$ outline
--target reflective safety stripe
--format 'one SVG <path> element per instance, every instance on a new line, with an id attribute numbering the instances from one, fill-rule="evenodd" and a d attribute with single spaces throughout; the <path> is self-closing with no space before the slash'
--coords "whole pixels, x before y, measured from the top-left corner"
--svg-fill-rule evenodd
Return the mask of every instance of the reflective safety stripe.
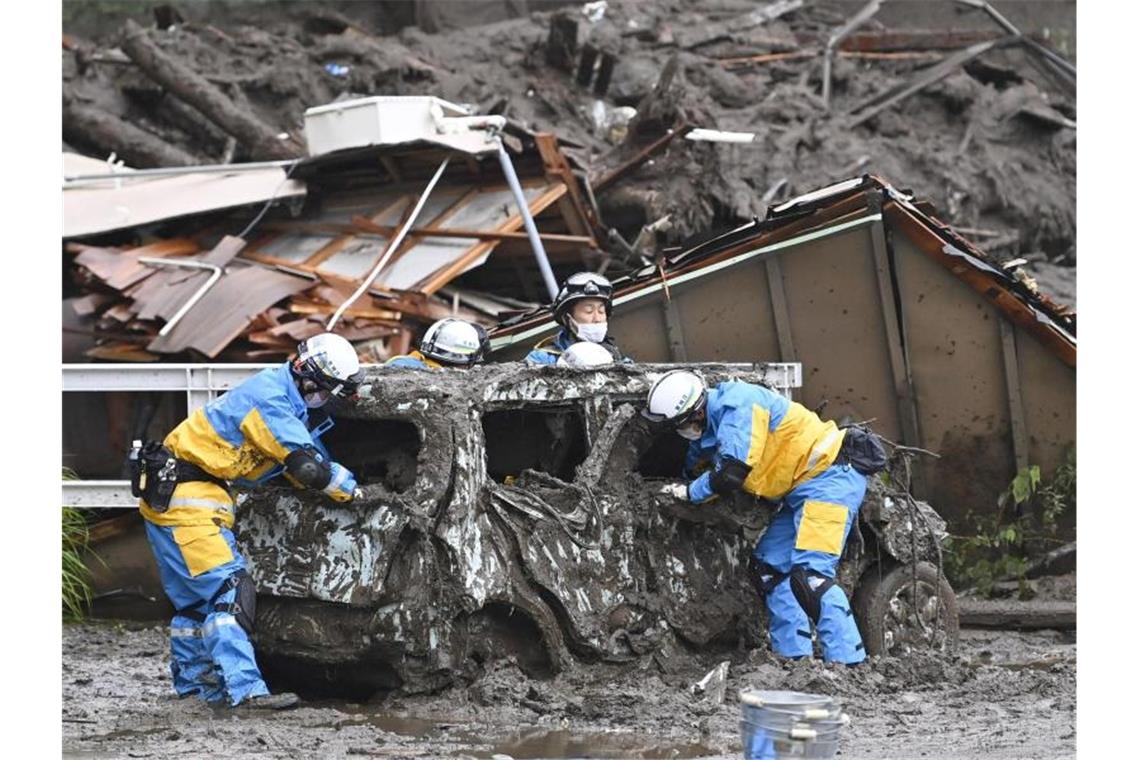
<path id="1" fill-rule="evenodd" d="M 207 499 L 187 498 L 172 498 L 170 502 L 170 507 L 185 507 L 215 509 L 220 509 L 228 511 L 232 511 L 233 506 L 232 503 L 225 503 Z"/>
<path id="2" fill-rule="evenodd" d="M 826 437 L 820 442 L 814 446 L 811 452 L 806 469 L 810 472 L 821 460 L 829 451 L 836 439 L 842 432 L 836 428 L 829 431 Z"/>
<path id="3" fill-rule="evenodd" d="M 216 613 L 202 626 L 202 636 L 212 635 L 218 628 L 224 626 L 240 626 L 237 620 L 232 614 L 226 613 Z"/>
<path id="4" fill-rule="evenodd" d="M 180 638 L 196 638 L 201 636 L 200 630 L 195 628 L 171 627 L 170 632 L 171 637 Z"/>
<path id="5" fill-rule="evenodd" d="M 343 467 L 337 467 L 335 476 L 323 490 L 326 493 L 336 493 L 339 489 L 340 485 L 344 483 L 347 478 L 349 470 Z"/>

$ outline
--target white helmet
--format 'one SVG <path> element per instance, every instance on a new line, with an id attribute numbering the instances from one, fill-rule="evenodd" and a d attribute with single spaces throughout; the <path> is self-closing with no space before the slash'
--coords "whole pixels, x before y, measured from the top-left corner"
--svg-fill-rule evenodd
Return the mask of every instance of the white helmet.
<path id="1" fill-rule="evenodd" d="M 583 341 L 572 344 L 564 351 L 556 362 L 556 366 L 586 369 L 608 365 L 613 363 L 614 357 L 608 350 L 598 343 Z"/>
<path id="2" fill-rule="evenodd" d="M 433 323 L 426 332 L 420 344 L 419 351 L 425 356 L 446 364 L 469 367 L 481 361 L 487 347 L 488 337 L 484 328 L 480 325 L 455 318 L 446 318 Z"/>
<path id="3" fill-rule="evenodd" d="M 707 387 L 701 377 L 695 373 L 687 370 L 672 370 L 661 376 L 653 385 L 648 393 L 647 404 L 641 414 L 653 423 L 666 423 L 680 428 L 697 411 L 704 406 L 707 395 Z"/>
<path id="4" fill-rule="evenodd" d="M 346 399 L 355 393 L 360 381 L 360 363 L 356 352 L 351 343 L 341 336 L 330 333 L 322 333 L 302 341 L 298 346 L 297 359 L 294 363 L 294 372 L 299 378 L 312 381 L 320 388 L 334 396 Z"/>

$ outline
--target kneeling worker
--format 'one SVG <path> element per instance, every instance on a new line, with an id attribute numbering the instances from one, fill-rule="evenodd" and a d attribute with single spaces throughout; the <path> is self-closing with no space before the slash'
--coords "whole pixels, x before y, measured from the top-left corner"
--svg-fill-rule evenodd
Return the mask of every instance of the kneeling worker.
<path id="1" fill-rule="evenodd" d="M 687 370 L 672 370 L 661 377 L 650 390 L 644 416 L 652 422 L 669 425 L 690 442 L 688 464 L 704 456 L 711 457 L 711 467 L 691 482 L 667 485 L 663 491 L 678 499 L 700 502 L 741 489 L 755 496 L 782 503 L 752 554 L 758 565 L 759 585 L 769 612 L 769 631 L 773 652 L 786 658 L 812 656 L 812 623 L 816 626 L 825 660 L 853 664 L 865 660 L 864 646 L 846 595 L 835 579 L 836 569 L 849 531 L 864 498 L 868 474 L 883 468 L 886 456 L 874 436 L 856 427 L 841 431 L 832 420 L 825 422 L 809 410 L 762 386 L 736 381 L 723 382 L 709 390 L 701 377 Z M 870 456 L 852 456 L 870 450 Z"/>
<path id="2" fill-rule="evenodd" d="M 350 343 L 342 337 L 325 332 L 299 344 L 297 357 L 276 367 L 264 369 L 192 414 L 167 435 L 162 444 L 137 442 L 131 454 L 132 484 L 165 592 L 177 610 L 171 622 L 171 667 L 174 688 L 180 696 L 195 695 L 214 705 L 272 709 L 294 706 L 298 697 L 289 693 L 270 695 L 256 662 L 249 634 L 253 631 L 256 591 L 233 537 L 234 505 L 227 480 L 252 485 L 269 480 L 283 464 L 285 473 L 296 485 L 322 491 L 338 502 L 348 502 L 360 495 L 353 473 L 333 460 L 308 428 L 308 409 L 321 406 L 332 396 L 347 398 L 355 394 L 359 379 L 359 358 Z"/>
<path id="3" fill-rule="evenodd" d="M 479 324 L 456 318 L 445 318 L 432 324 L 425 333 L 418 349 L 406 354 L 390 358 L 384 366 L 437 370 L 446 367 L 469 368 L 483 360 L 489 343 L 487 331 Z"/>

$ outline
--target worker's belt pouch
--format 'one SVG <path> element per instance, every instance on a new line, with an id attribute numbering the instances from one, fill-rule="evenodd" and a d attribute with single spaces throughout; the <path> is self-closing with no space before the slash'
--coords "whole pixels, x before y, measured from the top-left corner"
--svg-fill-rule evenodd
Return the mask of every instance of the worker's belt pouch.
<path id="1" fill-rule="evenodd" d="M 167 510 L 175 488 L 179 480 L 178 461 L 160 442 L 146 441 L 137 452 L 133 452 L 129 460 L 132 495 L 145 500 L 151 509 L 160 513 Z"/>
<path id="2" fill-rule="evenodd" d="M 836 461 L 837 464 L 849 464 L 858 472 L 867 476 L 873 475 L 885 469 L 887 464 L 887 456 L 884 448 L 878 436 L 870 431 L 858 426 L 845 427 L 845 437 Z"/>

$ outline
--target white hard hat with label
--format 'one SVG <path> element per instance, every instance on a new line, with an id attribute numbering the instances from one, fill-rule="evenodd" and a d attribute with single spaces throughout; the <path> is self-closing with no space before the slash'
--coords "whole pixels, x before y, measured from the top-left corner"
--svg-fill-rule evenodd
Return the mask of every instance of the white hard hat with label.
<path id="1" fill-rule="evenodd" d="M 482 359 L 487 347 L 487 334 L 482 326 L 457 318 L 446 318 L 436 322 L 429 327 L 420 344 L 419 350 L 425 356 L 446 364 L 471 367 Z"/>
<path id="2" fill-rule="evenodd" d="M 585 369 L 603 366 L 612 364 L 614 360 L 613 356 L 607 349 L 595 342 L 582 341 L 573 344 L 564 351 L 556 362 L 557 366 Z"/>
<path id="3" fill-rule="evenodd" d="M 700 376 L 690 370 L 672 370 L 660 377 L 653 385 L 648 394 L 646 407 L 642 411 L 642 415 L 652 422 L 679 426 L 684 424 L 694 412 L 703 407 L 707 394 L 707 386 Z"/>
<path id="4" fill-rule="evenodd" d="M 356 391 L 359 381 L 360 364 L 358 355 L 350 342 L 341 336 L 331 333 L 322 333 L 302 341 L 298 346 L 298 354 L 294 369 L 299 377 L 312 381 L 322 389 L 334 396 L 345 398 L 352 396 Z"/>

